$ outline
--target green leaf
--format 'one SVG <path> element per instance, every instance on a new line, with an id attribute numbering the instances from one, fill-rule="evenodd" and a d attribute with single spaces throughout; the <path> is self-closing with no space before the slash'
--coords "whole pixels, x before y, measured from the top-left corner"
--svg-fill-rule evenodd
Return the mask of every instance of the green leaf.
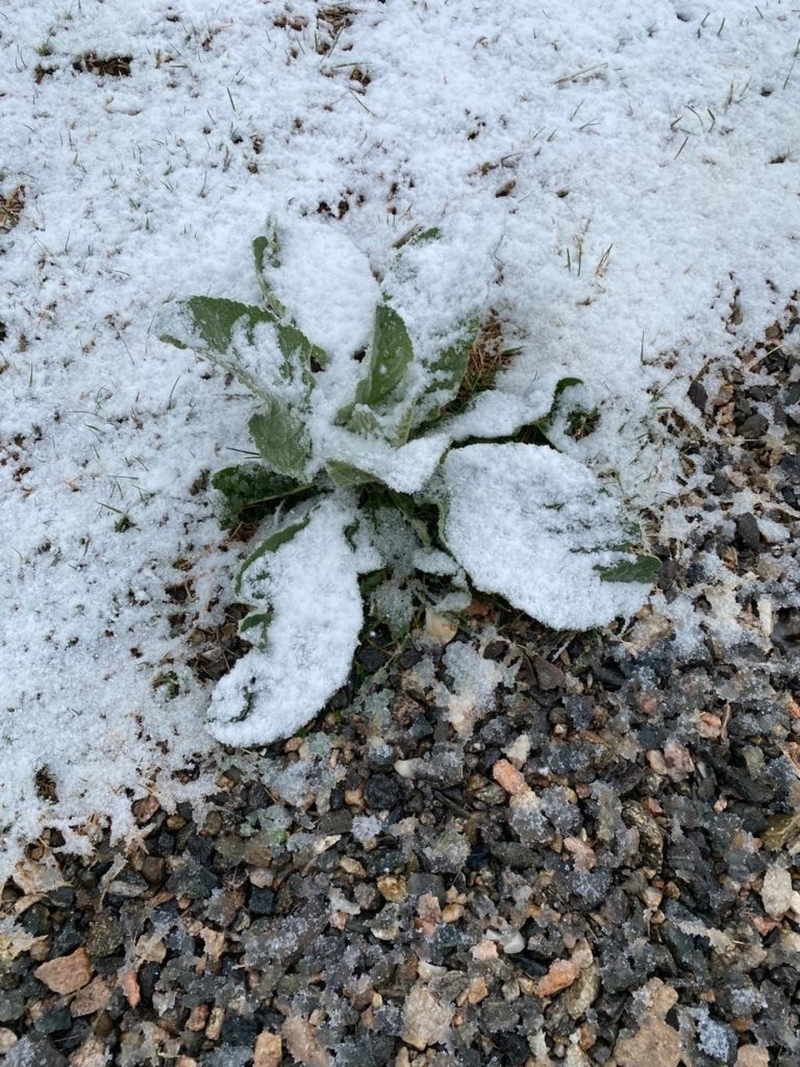
<path id="1" fill-rule="evenodd" d="M 333 484 L 342 488 L 355 488 L 376 481 L 375 475 L 361 470 L 355 466 L 344 461 L 329 459 L 325 466 Z"/>
<path id="2" fill-rule="evenodd" d="M 249 635 L 246 639 L 262 646 L 266 643 L 268 627 L 274 617 L 274 613 L 270 611 L 264 612 L 253 612 L 249 614 L 240 622 L 238 630 L 240 636 Z M 258 627 L 261 631 L 259 635 L 252 634 L 252 631 Z"/>
<path id="3" fill-rule="evenodd" d="M 418 245 L 430 242 L 441 238 L 441 230 L 436 227 L 430 227 L 416 234 L 409 238 L 408 244 L 413 245 Z"/>
<path id="4" fill-rule="evenodd" d="M 279 348 L 286 361 L 287 377 L 297 373 L 301 374 L 303 380 L 310 390 L 314 383 L 313 372 L 322 369 L 327 365 L 328 359 L 327 353 L 321 348 L 313 343 L 294 325 L 290 323 L 281 323 L 276 326 Z"/>
<path id="5" fill-rule="evenodd" d="M 254 344 L 256 327 L 264 323 L 273 324 L 276 316 L 265 309 L 222 298 L 206 297 L 192 297 L 177 304 L 178 315 L 170 316 L 169 329 L 159 335 L 161 340 L 182 349 L 190 348 L 229 372 L 251 391 L 263 399 L 268 395 L 266 387 L 250 370 L 243 365 L 235 350 L 231 350 L 234 332 L 242 328 L 247 342 Z M 180 312 L 187 317 L 191 326 L 182 337 L 171 329 L 181 324 Z"/>
<path id="6" fill-rule="evenodd" d="M 407 370 L 413 359 L 413 349 L 407 329 L 400 315 L 386 304 L 376 307 L 374 330 L 366 376 L 360 381 L 356 390 L 355 403 L 375 408 L 386 404 L 405 378 Z"/>
<path id="7" fill-rule="evenodd" d="M 658 558 L 644 554 L 635 554 L 633 560 L 623 560 L 612 566 L 596 568 L 602 580 L 609 582 L 635 582 L 650 585 L 654 584 L 658 577 L 661 569 L 661 562 Z"/>
<path id="8" fill-rule="evenodd" d="M 575 377 L 564 377 L 557 382 L 554 391 L 554 399 L 557 399 L 568 388 L 575 387 L 583 384 L 583 380 Z"/>
<path id="9" fill-rule="evenodd" d="M 211 485 L 226 498 L 220 512 L 220 523 L 223 528 L 229 528 L 242 521 L 258 521 L 275 509 L 285 498 L 301 499 L 311 491 L 311 486 L 298 483 L 295 479 L 278 474 L 259 463 L 251 462 L 218 470 L 212 477 Z"/>
<path id="10" fill-rule="evenodd" d="M 246 339 L 252 344 L 256 326 L 262 323 L 271 323 L 276 320 L 272 312 L 262 308 L 227 299 L 201 296 L 196 296 L 188 299 L 185 303 L 192 317 L 194 325 L 208 351 L 225 355 L 231 346 L 234 330 L 243 326 Z"/>
<path id="11" fill-rule="evenodd" d="M 416 437 L 423 430 L 428 428 L 437 422 L 447 406 L 456 398 L 467 371 L 470 352 L 475 342 L 480 326 L 480 319 L 476 318 L 464 324 L 461 335 L 457 341 L 439 352 L 426 368 L 428 379 L 424 397 L 420 400 L 414 413 L 413 423 Z"/>
<path id="12" fill-rule="evenodd" d="M 255 551 L 248 556 L 241 567 L 235 583 L 235 590 L 237 595 L 241 594 L 243 580 L 248 570 L 256 563 L 266 555 L 273 553 L 283 545 L 289 542 L 302 530 L 308 525 L 313 511 L 310 511 L 298 521 L 287 523 L 264 539 Z"/>
<path id="13" fill-rule="evenodd" d="M 251 416 L 248 426 L 252 438 L 260 454 L 274 472 L 302 482 L 305 467 L 311 453 L 311 444 L 303 422 L 288 406 L 274 397 L 267 397 L 265 405 Z"/>
<path id="14" fill-rule="evenodd" d="M 252 245 L 256 275 L 267 308 L 279 319 L 285 319 L 287 315 L 286 308 L 276 296 L 266 274 L 267 268 L 277 269 L 281 266 L 280 253 L 280 245 L 277 233 L 277 222 L 271 218 L 267 222 L 267 233 L 256 237 Z"/>

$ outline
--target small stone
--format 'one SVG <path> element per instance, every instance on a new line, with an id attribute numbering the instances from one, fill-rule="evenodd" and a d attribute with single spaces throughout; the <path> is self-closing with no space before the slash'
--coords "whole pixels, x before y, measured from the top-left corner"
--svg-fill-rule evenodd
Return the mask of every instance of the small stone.
<path id="1" fill-rule="evenodd" d="M 70 1004 L 70 1009 L 73 1017 L 78 1018 L 104 1010 L 107 1006 L 111 995 L 111 990 L 105 978 L 97 975 L 90 983 L 79 990 Z"/>
<path id="2" fill-rule="evenodd" d="M 4 1067 L 69 1067 L 69 1062 L 54 1046 L 47 1038 L 37 1034 L 30 1034 L 24 1036 L 10 1048 L 4 1061 Z"/>
<path id="3" fill-rule="evenodd" d="M 567 677 L 564 671 L 559 667 L 535 652 L 530 658 L 535 671 L 539 688 L 544 691 L 566 688 Z"/>
<path id="4" fill-rule="evenodd" d="M 267 887 L 261 888 L 252 885 L 249 893 L 248 900 L 248 910 L 250 914 L 257 916 L 269 916 L 273 915 L 275 907 L 275 893 L 272 889 Z"/>
<path id="5" fill-rule="evenodd" d="M 595 852 L 587 842 L 577 837 L 565 837 L 563 841 L 564 847 L 573 855 L 575 868 L 578 871 L 590 871 L 596 866 L 597 860 Z"/>
<path id="6" fill-rule="evenodd" d="M 442 921 L 446 923 L 456 922 L 462 918 L 465 910 L 463 904 L 453 903 L 448 903 L 442 910 Z"/>
<path id="7" fill-rule="evenodd" d="M 0 1022 L 12 1022 L 22 1017 L 25 1012 L 25 998 L 23 994 L 19 989 L 13 990 L 0 990 Z"/>
<path id="8" fill-rule="evenodd" d="M 498 959 L 497 943 L 487 938 L 480 942 L 472 948 L 471 952 L 472 958 L 478 962 L 488 962 Z"/>
<path id="9" fill-rule="evenodd" d="M 549 997 L 571 986 L 579 978 L 580 968 L 571 960 L 555 960 L 547 972 L 536 984 L 536 994 L 541 997 Z"/>
<path id="10" fill-rule="evenodd" d="M 492 775 L 496 782 L 510 795 L 519 795 L 530 789 L 523 775 L 506 759 L 500 759 L 492 766 Z"/>
<path id="11" fill-rule="evenodd" d="M 646 1064 L 650 1067 L 678 1067 L 682 1057 L 680 1037 L 677 1031 L 663 1021 L 652 1016 L 647 1016 L 638 1031 L 631 1037 L 618 1040 L 614 1052 L 617 1067 L 641 1067 Z"/>
<path id="12" fill-rule="evenodd" d="M 483 976 L 478 976 L 471 981 L 467 991 L 466 998 L 467 1002 L 472 1005 L 478 1004 L 489 995 L 489 988 L 485 979 Z"/>
<path id="13" fill-rule="evenodd" d="M 333 1061 L 331 1055 L 319 1042 L 317 1038 L 317 1032 L 310 1022 L 301 1016 L 290 1016 L 284 1022 L 282 1028 L 283 1037 L 286 1042 L 288 1051 L 295 1061 L 307 1067 L 330 1067 Z"/>
<path id="14" fill-rule="evenodd" d="M 449 644 L 457 634 L 458 630 L 458 626 L 452 619 L 445 615 L 439 614 L 428 607 L 425 614 L 425 633 L 434 640 L 443 645 Z"/>
<path id="15" fill-rule="evenodd" d="M 103 913 L 91 925 L 86 941 L 85 947 L 91 957 L 106 957 L 112 955 L 124 942 L 124 932 L 118 919 L 109 913 Z"/>
<path id="16" fill-rule="evenodd" d="M 704 411 L 708 400 L 708 395 L 706 390 L 702 383 L 695 379 L 690 384 L 687 395 L 691 401 L 700 411 Z"/>
<path id="17" fill-rule="evenodd" d="M 404 900 L 408 894 L 405 877 L 386 874 L 379 876 L 376 883 L 378 890 L 385 900 L 392 902 L 398 902 Z"/>
<path id="18" fill-rule="evenodd" d="M 203 867 L 193 859 L 176 858 L 172 861 L 174 869 L 167 882 L 167 888 L 177 896 L 187 896 L 193 899 L 207 900 L 216 889 L 220 888 L 219 881 L 216 875 L 211 871 Z"/>
<path id="19" fill-rule="evenodd" d="M 218 1005 L 211 1009 L 208 1022 L 205 1028 L 205 1036 L 210 1041 L 217 1041 L 220 1036 L 225 1016 L 225 1009 Z"/>
<path id="20" fill-rule="evenodd" d="M 71 1028 L 73 1020 L 68 1007 L 66 1005 L 47 1012 L 35 1020 L 34 1025 L 35 1029 L 39 1032 L 46 1035 L 55 1034 L 59 1034 Z"/>
<path id="21" fill-rule="evenodd" d="M 121 872 L 120 876 L 111 882 L 107 891 L 110 896 L 131 899 L 143 896 L 149 889 L 147 880 L 136 872 L 127 868 Z"/>
<path id="22" fill-rule="evenodd" d="M 283 1046 L 282 1039 L 278 1034 L 263 1032 L 255 1039 L 253 1067 L 280 1067 L 283 1056 Z"/>
<path id="23" fill-rule="evenodd" d="M 199 1033 L 205 1029 L 208 1020 L 209 1008 L 208 1004 L 198 1004 L 192 1008 L 185 1023 L 185 1028 L 191 1032 Z"/>
<path id="24" fill-rule="evenodd" d="M 17 1035 L 12 1031 L 4 1027 L 0 1027 L 0 1055 L 5 1055 L 13 1045 L 17 1043 L 18 1039 Z"/>
<path id="25" fill-rule="evenodd" d="M 593 963 L 582 971 L 573 985 L 568 988 L 564 994 L 564 1006 L 570 1017 L 576 1020 L 581 1019 L 598 995 L 600 990 L 600 975 L 598 966 Z"/>
<path id="26" fill-rule="evenodd" d="M 421 1051 L 433 1044 L 445 1042 L 454 1013 L 452 1009 L 436 1000 L 426 987 L 418 983 L 409 992 L 403 1011 L 403 1029 L 401 1035 L 403 1041 Z"/>
<path id="27" fill-rule="evenodd" d="M 674 781 L 682 781 L 689 777 L 694 772 L 694 763 L 688 749 L 675 738 L 669 738 L 663 746 L 663 753 L 666 766 L 666 774 Z"/>
<path id="28" fill-rule="evenodd" d="M 766 417 L 757 412 L 745 418 L 739 429 L 741 436 L 749 440 L 754 440 L 764 435 L 769 428 L 769 423 Z"/>
<path id="29" fill-rule="evenodd" d="M 736 522 L 736 530 L 739 540 L 754 551 L 758 551 L 761 540 L 761 536 L 757 521 L 755 517 L 752 513 L 745 513 L 737 517 Z"/>
<path id="30" fill-rule="evenodd" d="M 780 919 L 793 905 L 796 894 L 793 890 L 791 874 L 787 869 L 779 866 L 772 866 L 764 874 L 761 892 L 762 903 L 767 914 L 776 919 Z"/>
<path id="31" fill-rule="evenodd" d="M 80 947 L 70 955 L 54 959 L 41 964 L 34 972 L 35 977 L 45 984 L 50 990 L 61 995 L 65 995 L 75 992 L 90 981 L 92 973 L 92 964 L 86 949 Z"/>
<path id="32" fill-rule="evenodd" d="M 70 1067 L 108 1067 L 108 1048 L 105 1042 L 98 1036 L 92 1035 L 70 1056 Z"/>
<path id="33" fill-rule="evenodd" d="M 742 1046 L 738 1049 L 737 1058 L 735 1062 L 735 1067 L 769 1067 L 769 1054 L 767 1050 L 753 1044 Z"/>
<path id="34" fill-rule="evenodd" d="M 382 773 L 375 773 L 368 781 L 365 790 L 365 798 L 368 805 L 373 811 L 391 810 L 402 800 L 403 792 L 401 784 L 395 777 Z"/>

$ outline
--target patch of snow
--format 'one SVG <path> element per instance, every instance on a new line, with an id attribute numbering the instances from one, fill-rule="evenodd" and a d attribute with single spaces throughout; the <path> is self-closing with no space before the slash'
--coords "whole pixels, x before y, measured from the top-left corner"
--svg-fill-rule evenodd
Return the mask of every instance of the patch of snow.
<path id="1" fill-rule="evenodd" d="M 660 405 L 683 405 L 688 381 L 709 361 L 723 360 L 762 336 L 796 286 L 795 167 L 771 162 L 786 154 L 795 124 L 797 13 L 778 3 L 729 0 L 723 21 L 698 7 L 684 23 L 670 4 L 577 3 L 546 11 L 519 0 L 462 5 L 404 0 L 359 10 L 328 57 L 315 51 L 317 4 L 297 0 L 305 30 L 280 29 L 260 0 L 242 0 L 222 15 L 210 0 L 171 13 L 161 0 L 55 7 L 5 0 L 0 45 L 0 195 L 26 189 L 19 223 L 0 232 L 4 284 L 0 362 L 0 586 L 5 624 L 0 640 L 1 880 L 45 823 L 58 827 L 75 850 L 97 820 L 110 820 L 117 835 L 134 831 L 131 800 L 153 790 L 167 807 L 212 792 L 220 751 L 202 724 L 210 693 L 187 666 L 191 653 L 166 589 L 188 582 L 187 627 L 220 625 L 237 562 L 217 527 L 201 477 L 252 447 L 245 429 L 253 400 L 218 370 L 155 340 L 150 323 L 171 298 L 207 294 L 258 302 L 250 245 L 269 213 L 294 224 L 312 216 L 339 241 L 339 231 L 353 239 L 380 276 L 396 258 L 392 244 L 414 226 L 441 226 L 446 257 L 441 275 L 417 252 L 427 301 L 412 330 L 419 339 L 449 329 L 473 299 L 496 308 L 524 349 L 504 380 L 517 397 L 549 375 L 582 377 L 603 414 L 596 432 L 564 447 L 598 471 L 615 470 L 634 504 L 665 499 L 675 490 L 675 451 L 654 430 Z M 330 255 L 311 234 L 287 245 L 287 293 L 303 292 L 296 313 L 304 330 L 324 347 L 343 350 L 364 336 L 376 284 L 341 244 Z M 86 52 L 132 56 L 127 78 L 76 69 L 74 60 Z M 371 81 L 362 95 L 338 60 L 345 48 L 369 69 Z M 57 803 L 37 794 L 34 777 L 45 764 L 56 783 Z M 354 376 L 345 365 L 328 379 L 332 401 Z M 320 281 L 305 277 L 304 259 L 322 258 Z M 730 304 L 737 288 L 743 322 L 731 325 Z M 200 768 L 194 782 L 175 775 L 188 767 Z"/>
<path id="2" fill-rule="evenodd" d="M 641 606 L 651 588 L 636 582 L 603 581 L 597 567 L 610 567 L 618 561 L 619 553 L 611 547 L 627 541 L 617 502 L 601 492 L 598 482 L 584 466 L 550 448 L 512 444 L 486 444 L 451 450 L 442 466 L 446 506 L 443 536 L 458 561 L 463 565 L 479 589 L 503 594 L 509 602 L 542 622 L 559 629 L 585 629 L 609 623 L 616 615 L 629 616 Z"/>
<path id="3" fill-rule="evenodd" d="M 242 745 L 264 744 L 290 736 L 307 723 L 347 679 L 363 622 L 363 613 L 358 574 L 381 565 L 379 557 L 364 547 L 356 553 L 344 533 L 351 519 L 351 511 L 333 499 L 326 499 L 310 512 L 309 523 L 292 538 L 251 566 L 245 574 L 244 599 L 275 614 L 268 626 L 265 648 L 255 647 L 240 659 L 214 690 L 209 714 L 211 731 L 223 743 Z"/>

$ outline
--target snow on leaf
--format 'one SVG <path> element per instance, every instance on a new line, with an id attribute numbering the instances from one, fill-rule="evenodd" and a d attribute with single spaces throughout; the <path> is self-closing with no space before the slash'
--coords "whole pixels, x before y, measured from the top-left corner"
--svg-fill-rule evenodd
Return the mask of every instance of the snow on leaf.
<path id="1" fill-rule="evenodd" d="M 582 464 L 547 447 L 518 444 L 480 444 L 452 450 L 442 463 L 444 505 L 443 532 L 447 545 L 480 590 L 502 594 L 512 604 L 547 625 L 561 629 L 584 629 L 607 624 L 619 615 L 629 616 L 643 604 L 651 586 L 642 582 L 604 582 L 600 569 L 617 567 L 631 556 L 610 546 L 627 541 L 628 531 L 617 503 Z"/>
<path id="2" fill-rule="evenodd" d="M 399 314 L 386 304 L 376 307 L 374 331 L 367 374 L 359 384 L 356 394 L 356 403 L 377 407 L 386 402 L 394 391 L 402 382 L 413 357 L 412 345 L 405 325 Z"/>
<path id="3" fill-rule="evenodd" d="M 268 219 L 266 233 L 255 238 L 252 245 L 256 275 L 266 306 L 274 313 L 277 318 L 282 319 L 286 318 L 286 308 L 276 297 L 272 286 L 266 274 L 267 266 L 276 269 L 280 267 L 280 245 L 277 233 L 277 222 L 273 219 Z"/>
<path id="4" fill-rule="evenodd" d="M 275 397 L 267 397 L 264 405 L 251 416 L 248 422 L 248 429 L 261 456 L 276 473 L 299 480 L 303 480 L 303 472 L 311 451 L 311 444 L 303 422 L 290 408 Z"/>
<path id="5" fill-rule="evenodd" d="M 249 651 L 217 686 L 212 698 L 209 724 L 212 734 L 225 743 L 240 745 L 264 744 L 291 735 L 311 720 L 347 679 L 363 621 L 358 575 L 381 565 L 377 553 L 361 543 L 353 549 L 345 533 L 352 522 L 352 509 L 333 499 L 326 499 L 311 512 L 305 525 L 270 555 L 261 557 L 258 568 L 250 568 L 244 587 L 246 597 L 268 604 L 273 614 L 266 635 L 266 648 Z"/>

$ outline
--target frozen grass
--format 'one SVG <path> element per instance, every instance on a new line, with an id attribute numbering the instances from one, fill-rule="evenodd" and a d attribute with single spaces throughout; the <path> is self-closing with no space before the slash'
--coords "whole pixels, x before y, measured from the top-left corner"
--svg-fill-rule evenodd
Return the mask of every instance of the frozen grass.
<path id="1" fill-rule="evenodd" d="M 8 2 L 0 15 L 0 216 L 0 465 L 3 631 L 0 641 L 3 875 L 45 821 L 60 828 L 73 848 L 97 819 L 111 819 L 118 835 L 131 831 L 130 800 L 153 788 L 167 805 L 210 788 L 194 768 L 215 749 L 202 724 L 211 693 L 189 667 L 192 633 L 222 624 L 238 555 L 222 537 L 205 491 L 205 472 L 233 461 L 245 440 L 249 397 L 193 357 L 157 342 L 149 326 L 169 297 L 209 293 L 256 301 L 248 244 L 269 213 L 292 219 L 310 215 L 353 238 L 380 274 L 404 233 L 448 219 L 461 254 L 431 292 L 432 317 L 494 261 L 485 299 L 521 356 L 506 373 L 520 387 L 553 370 L 585 379 L 586 408 L 601 413 L 597 429 L 563 446 L 602 476 L 613 473 L 633 503 L 655 505 L 675 492 L 679 475 L 673 452 L 657 431 L 656 407 L 674 407 L 691 419 L 686 383 L 705 364 L 730 357 L 778 317 L 797 278 L 798 16 L 786 2 L 657 3 L 641 8 L 579 0 L 548 12 L 518 0 L 453 5 L 399 0 L 351 9 L 242 0 L 233 10 L 196 0 L 192 5 Z M 339 322 L 322 289 L 308 334 Z"/>

